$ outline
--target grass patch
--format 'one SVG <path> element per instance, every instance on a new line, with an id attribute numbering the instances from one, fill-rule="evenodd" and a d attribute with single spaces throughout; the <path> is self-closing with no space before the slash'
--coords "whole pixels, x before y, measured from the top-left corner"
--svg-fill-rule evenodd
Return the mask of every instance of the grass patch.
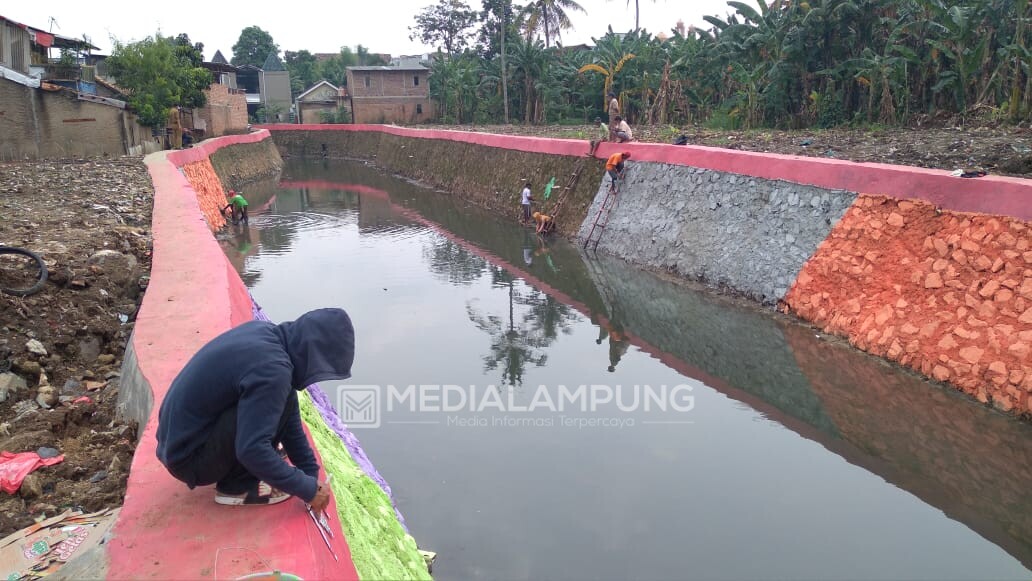
<path id="1" fill-rule="evenodd" d="M 337 435 L 325 424 L 307 392 L 302 391 L 298 395 L 302 419 L 308 427 L 327 473 L 332 475 L 331 486 L 336 500 L 339 517 L 359 579 L 428 580 L 432 579 L 411 535 L 407 534 L 395 516 L 391 501 L 375 481 L 369 478 L 353 459 Z"/>

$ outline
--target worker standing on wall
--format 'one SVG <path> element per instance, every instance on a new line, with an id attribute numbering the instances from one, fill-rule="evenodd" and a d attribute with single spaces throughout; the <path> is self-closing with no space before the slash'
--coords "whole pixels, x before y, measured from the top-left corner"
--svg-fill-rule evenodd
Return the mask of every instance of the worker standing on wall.
<path id="1" fill-rule="evenodd" d="M 610 132 L 610 141 L 615 141 L 615 135 L 616 125 L 618 122 L 617 118 L 621 112 L 619 102 L 616 96 L 613 92 L 609 92 L 607 96 L 607 101 L 608 125 Z"/>
<path id="2" fill-rule="evenodd" d="M 611 190 L 615 190 L 617 181 L 622 178 L 625 170 L 624 162 L 632 156 L 629 152 L 619 152 L 611 155 L 606 162 L 605 169 L 607 173 L 612 179 L 611 186 Z"/>
<path id="3" fill-rule="evenodd" d="M 191 488 L 215 484 L 215 503 L 226 505 L 250 505 L 277 504 L 295 495 L 310 504 L 316 514 L 325 510 L 331 497 L 328 483 L 318 481 L 319 467 L 301 423 L 297 392 L 318 381 L 349 379 L 354 356 L 354 330 L 349 316 L 342 309 L 330 308 L 307 312 L 294 321 L 278 324 L 262 321 L 249 321 L 214 338 L 196 353 L 174 379 L 160 407 L 157 431 L 157 457 L 173 476 Z M 290 464 L 278 453 L 281 444 Z"/>

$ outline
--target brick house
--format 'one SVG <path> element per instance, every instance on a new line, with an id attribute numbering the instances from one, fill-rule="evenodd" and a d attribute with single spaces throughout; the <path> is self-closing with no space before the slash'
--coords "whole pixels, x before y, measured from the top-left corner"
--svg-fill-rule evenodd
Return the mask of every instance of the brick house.
<path id="1" fill-rule="evenodd" d="M 322 123 L 326 114 L 335 114 L 339 108 L 347 108 L 348 103 L 346 90 L 335 86 L 327 81 L 322 80 L 299 95 L 296 99 L 296 106 L 299 117 L 299 123 L 313 124 Z"/>
<path id="2" fill-rule="evenodd" d="M 212 73 L 213 83 L 205 92 L 206 104 L 194 112 L 194 131 L 204 131 L 200 138 L 216 137 L 228 134 L 243 133 L 247 131 L 248 115 L 245 90 L 237 86 L 237 67 L 229 64 L 220 51 L 216 51 L 211 62 L 206 62 L 202 65 Z"/>
<path id="3" fill-rule="evenodd" d="M 429 97 L 429 69 L 421 65 L 408 64 L 401 66 L 361 66 L 347 67 L 347 85 L 350 95 L 353 123 L 388 123 L 409 124 L 433 120 L 433 105 Z"/>

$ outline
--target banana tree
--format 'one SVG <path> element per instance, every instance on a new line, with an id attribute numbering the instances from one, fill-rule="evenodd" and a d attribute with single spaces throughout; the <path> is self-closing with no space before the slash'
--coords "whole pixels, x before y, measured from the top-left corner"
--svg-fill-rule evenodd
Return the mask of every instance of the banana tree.
<path id="1" fill-rule="evenodd" d="M 578 74 L 583 74 L 589 72 L 594 72 L 602 75 L 604 79 L 602 96 L 604 101 L 607 95 L 613 91 L 616 76 L 621 72 L 628 62 L 635 58 L 635 54 L 625 49 L 624 43 L 622 38 L 613 33 L 612 27 L 609 27 L 607 34 L 599 39 L 591 39 L 596 43 L 592 62 L 581 66 L 578 70 Z"/>

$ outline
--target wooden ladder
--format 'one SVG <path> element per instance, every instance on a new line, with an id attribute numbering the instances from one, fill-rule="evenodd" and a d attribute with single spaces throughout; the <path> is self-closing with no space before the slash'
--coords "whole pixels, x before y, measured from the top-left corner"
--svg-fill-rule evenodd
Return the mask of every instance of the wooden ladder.
<path id="1" fill-rule="evenodd" d="M 584 248 L 587 249 L 589 245 L 592 245 L 592 250 L 595 251 L 600 241 L 610 217 L 611 211 L 615 207 L 617 199 L 617 185 L 611 185 L 595 219 L 588 236 L 585 241 Z"/>
<path id="2" fill-rule="evenodd" d="M 575 168 L 564 187 L 550 213 L 554 221 L 557 218 L 565 202 L 572 191 L 573 191 L 588 160 L 593 159 L 592 157 L 588 157 L 582 159 Z"/>

